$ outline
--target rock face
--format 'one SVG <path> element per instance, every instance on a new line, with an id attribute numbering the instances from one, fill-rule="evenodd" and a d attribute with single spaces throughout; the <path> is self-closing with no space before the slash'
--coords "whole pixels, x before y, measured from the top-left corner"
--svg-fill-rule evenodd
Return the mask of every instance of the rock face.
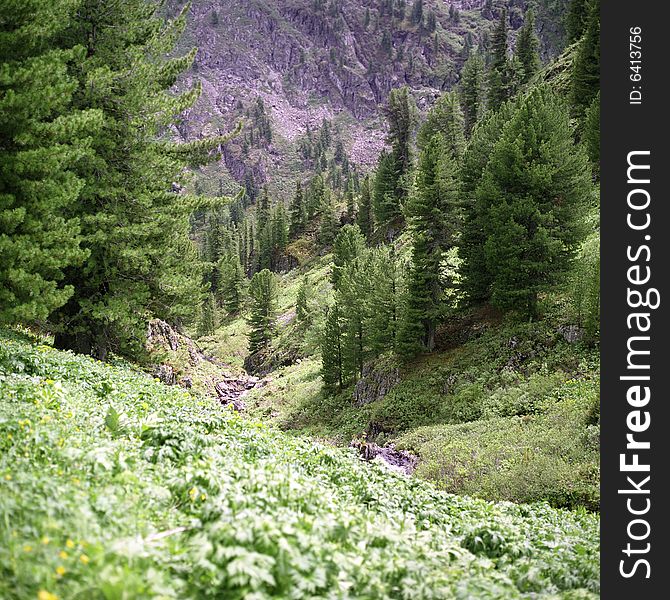
<path id="1" fill-rule="evenodd" d="M 356 384 L 353 394 L 354 403 L 359 407 L 381 399 L 400 381 L 399 372 L 397 366 L 379 365 L 371 365 L 369 364 L 364 367 L 362 378 Z"/>
<path id="2" fill-rule="evenodd" d="M 148 325 L 147 338 L 147 348 L 151 355 L 158 358 L 160 362 L 154 368 L 153 375 L 167 385 L 178 385 L 186 389 L 195 389 L 215 397 L 224 405 L 229 405 L 240 412 L 245 409 L 244 397 L 251 389 L 264 383 L 259 378 L 243 374 L 232 374 L 226 365 L 202 352 L 194 341 L 187 336 L 177 332 L 166 322 L 154 318 Z"/>
<path id="3" fill-rule="evenodd" d="M 499 14 L 501 2 L 488 3 L 484 0 L 425 0 L 421 21 L 412 18 L 412 1 L 405 2 L 404 14 L 380 0 L 194 0 L 190 7 L 182 48 L 199 47 L 193 68 L 184 76 L 181 85 L 201 81 L 203 95 L 179 126 L 179 134 L 187 140 L 229 129 L 240 119 L 253 120 L 248 113 L 258 98 L 262 99 L 270 118 L 273 137 L 263 144 L 233 141 L 224 150 L 224 163 L 233 178 L 241 185 L 249 175 L 259 184 L 279 178 L 283 171 L 297 171 L 296 144 L 308 129 L 315 133 L 325 118 L 340 124 L 349 161 L 362 167 L 373 164 L 384 145 L 385 131 L 382 108 L 391 89 L 408 84 L 421 110 L 427 110 L 434 100 L 457 83 L 464 58 L 463 45 L 468 34 L 474 47 L 490 32 Z M 546 50 L 558 34 L 555 25 L 568 0 L 538 0 L 537 4 L 538 30 Z M 528 0 L 510 3 L 510 28 L 519 28 Z M 183 2 L 168 0 L 167 13 L 174 17 Z M 462 11 L 458 19 L 449 17 L 450 5 Z"/>

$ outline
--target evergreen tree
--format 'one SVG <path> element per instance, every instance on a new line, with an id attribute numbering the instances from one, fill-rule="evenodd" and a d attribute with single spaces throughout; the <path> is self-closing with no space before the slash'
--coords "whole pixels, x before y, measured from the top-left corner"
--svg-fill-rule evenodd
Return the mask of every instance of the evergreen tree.
<path id="1" fill-rule="evenodd" d="M 307 219 L 310 221 L 317 215 L 323 206 L 326 200 L 326 189 L 323 177 L 320 174 L 313 177 L 310 183 L 306 201 L 306 205 Z"/>
<path id="2" fill-rule="evenodd" d="M 594 174 L 598 177 L 600 169 L 600 93 L 599 91 L 586 113 L 585 118 L 585 123 L 583 137 L 583 141 L 586 147 L 587 153 L 593 166 Z"/>
<path id="3" fill-rule="evenodd" d="M 239 313 L 244 303 L 244 290 L 246 279 L 237 253 L 232 253 L 227 255 L 222 258 L 219 268 L 221 274 L 220 291 L 221 302 L 224 309 L 231 315 Z"/>
<path id="4" fill-rule="evenodd" d="M 327 194 L 320 212 L 320 225 L 318 237 L 320 244 L 324 247 L 328 247 L 332 245 L 337 235 L 339 227 L 339 221 L 336 214 L 335 208 L 329 194 Z"/>
<path id="5" fill-rule="evenodd" d="M 567 40 L 568 44 L 572 44 L 580 39 L 585 31 L 588 14 L 589 0 L 571 0 L 569 6 L 565 24 L 567 33 Z"/>
<path id="6" fill-rule="evenodd" d="M 198 325 L 198 336 L 202 337 L 213 334 L 218 326 L 218 312 L 214 295 L 210 293 L 202 304 L 200 318 Z"/>
<path id="7" fill-rule="evenodd" d="M 268 269 L 264 269 L 253 276 L 249 288 L 250 314 L 248 318 L 248 323 L 250 327 L 249 340 L 249 352 L 253 354 L 269 346 L 275 333 L 277 285 L 275 277 Z"/>
<path id="8" fill-rule="evenodd" d="M 342 389 L 343 385 L 342 354 L 342 335 L 340 319 L 340 311 L 336 302 L 333 306 L 327 309 L 324 328 L 321 341 L 321 350 L 322 368 L 321 373 L 324 386 L 327 392 L 333 393 Z"/>
<path id="9" fill-rule="evenodd" d="M 485 108 L 485 89 L 484 85 L 485 71 L 485 66 L 484 61 L 479 53 L 472 53 L 465 64 L 462 71 L 460 87 L 460 94 L 464 120 L 464 131 L 467 138 L 470 138 L 475 125 L 482 116 Z"/>
<path id="10" fill-rule="evenodd" d="M 342 273 L 347 265 L 358 257 L 362 255 L 365 249 L 365 239 L 357 225 L 345 225 L 338 233 L 333 245 L 333 257 L 332 280 L 333 286 L 337 289 Z"/>
<path id="11" fill-rule="evenodd" d="M 361 192 L 359 198 L 359 205 L 356 217 L 356 222 L 365 239 L 369 241 L 374 228 L 373 220 L 372 203 L 370 184 L 370 178 L 367 174 L 361 185 Z"/>
<path id="12" fill-rule="evenodd" d="M 443 136 L 439 133 L 433 135 L 421 153 L 417 175 L 416 192 L 412 197 L 408 207 L 412 237 L 412 263 L 408 288 L 407 307 L 399 335 L 399 353 L 410 357 L 423 349 L 430 351 L 434 350 L 436 326 L 443 311 L 442 300 L 443 296 L 442 265 L 444 252 L 455 244 L 460 225 L 461 217 L 456 164 Z"/>
<path id="13" fill-rule="evenodd" d="M 492 276 L 488 268 L 484 248 L 489 206 L 476 196 L 476 191 L 491 156 L 491 151 L 502 135 L 503 127 L 512 117 L 516 107 L 514 102 L 510 101 L 502 105 L 499 110 L 488 112 L 474 131 L 463 158 L 460 172 L 462 204 L 464 208 L 464 223 L 459 248 L 459 254 L 463 261 L 461 268 L 463 290 L 471 303 L 480 303 L 489 299 L 492 282 Z"/>
<path id="14" fill-rule="evenodd" d="M 190 206 L 174 191 L 185 185 L 186 164 L 205 163 L 226 138 L 206 139 L 181 146 L 158 138 L 173 125 L 175 118 L 194 103 L 201 91 L 198 86 L 175 95 L 171 87 L 192 62 L 196 52 L 177 57 L 172 53 L 186 24 L 184 11 L 172 22 L 160 17 L 160 4 L 141 0 L 121 0 L 111 3 L 94 0 L 82 0 L 66 30 L 58 37 L 63 47 L 82 46 L 86 52 L 71 70 L 81 86 L 74 105 L 79 110 L 98 109 L 103 113 L 104 129 L 89 144 L 94 155 L 91 159 L 78 161 L 74 170 L 84 183 L 77 202 L 66 213 L 69 218 L 79 219 L 82 227 L 82 245 L 90 255 L 82 267 L 68 269 L 64 282 L 75 290 L 71 299 L 50 318 L 57 348 L 67 348 L 104 359 L 110 350 L 130 354 L 140 351 L 144 340 L 146 318 L 151 315 L 174 321 L 192 320 L 202 294 L 201 281 L 191 276 L 200 266 L 186 261 L 195 254 L 179 256 L 177 251 L 188 235 Z"/>
<path id="15" fill-rule="evenodd" d="M 388 100 L 388 105 L 385 111 L 389 127 L 388 142 L 392 149 L 392 153 L 395 181 L 395 195 L 398 206 L 397 211 L 400 215 L 400 208 L 407 196 L 409 188 L 411 171 L 413 166 L 412 147 L 412 142 L 417 122 L 417 108 L 408 86 L 391 90 Z"/>
<path id="16" fill-rule="evenodd" d="M 491 51 L 488 80 L 488 88 L 487 99 L 489 107 L 497 107 L 510 97 L 508 86 L 508 41 L 507 18 L 507 9 L 502 9 L 499 21 L 494 31 L 491 43 Z"/>
<path id="17" fill-rule="evenodd" d="M 600 89 L 600 0 L 591 0 L 587 24 L 585 33 L 579 44 L 573 69 L 572 86 L 572 102 L 575 114 L 581 119 Z"/>
<path id="18" fill-rule="evenodd" d="M 515 54 L 521 66 L 520 75 L 521 84 L 527 84 L 533 76 L 539 69 L 541 65 L 540 61 L 539 52 L 540 43 L 535 31 L 535 19 L 533 10 L 529 9 L 526 14 L 524 25 L 519 32 L 517 38 Z"/>
<path id="19" fill-rule="evenodd" d="M 90 138 L 98 134 L 102 123 L 99 110 L 77 110 L 73 102 L 78 83 L 67 71 L 69 62 L 83 59 L 82 48 L 56 49 L 53 40 L 69 24 L 71 3 L 61 0 L 46 3 L 35 0 L 8 0 L 0 4 L 0 205 L 0 324 L 44 320 L 51 311 L 63 305 L 74 292 L 72 282 L 64 281 L 67 268 L 80 265 L 88 253 L 80 247 L 80 222 L 72 212 L 85 182 L 72 170 L 78 161 L 91 161 Z"/>
<path id="20" fill-rule="evenodd" d="M 341 268 L 336 289 L 336 300 L 341 316 L 341 361 L 342 378 L 344 383 L 352 383 L 362 376 L 364 363 L 367 357 L 367 332 L 365 327 L 367 310 L 371 307 L 366 302 L 370 294 L 369 289 L 370 283 L 364 248 L 358 248 L 359 254 L 344 264 Z"/>
<path id="21" fill-rule="evenodd" d="M 263 188 L 256 211 L 257 230 L 260 232 L 264 229 L 270 218 L 270 208 L 271 206 L 268 188 L 266 184 Z"/>
<path id="22" fill-rule="evenodd" d="M 285 250 L 288 244 L 289 228 L 288 218 L 285 207 L 283 202 L 279 202 L 272 214 L 272 242 L 273 254 L 276 255 L 282 254 Z"/>
<path id="23" fill-rule="evenodd" d="M 580 147 L 573 145 L 567 110 L 546 86 L 539 86 L 523 99 L 511 120 L 504 126 L 501 137 L 495 145 L 476 191 L 476 200 L 485 206 L 484 251 L 486 262 L 492 276 L 491 302 L 501 309 L 514 309 L 532 318 L 537 315 L 537 301 L 539 293 L 546 290 L 568 271 L 577 248 L 583 238 L 582 211 L 590 186 L 587 158 Z"/>
<path id="24" fill-rule="evenodd" d="M 403 275 L 396 256 L 393 246 L 385 245 L 369 251 L 368 259 L 365 265 L 365 270 L 369 278 L 369 293 L 364 305 L 365 327 L 367 338 L 366 344 L 369 349 L 371 356 L 375 357 L 395 348 L 399 317 L 399 300 L 403 293 L 402 284 Z"/>
<path id="25" fill-rule="evenodd" d="M 377 170 L 375 175 L 373 205 L 375 222 L 379 225 L 385 225 L 397 218 L 400 214 L 400 208 L 395 194 L 396 190 L 397 172 L 394 157 L 383 150 L 378 161 Z"/>
<path id="26" fill-rule="evenodd" d="M 299 324 L 311 325 L 312 317 L 310 309 L 310 303 L 312 295 L 312 287 L 308 275 L 304 275 L 297 293 L 296 304 L 296 319 Z"/>
<path id="27" fill-rule="evenodd" d="M 347 218 L 350 222 L 354 220 L 356 215 L 356 203 L 354 193 L 353 184 L 351 180 L 347 184 L 346 194 L 345 192 L 346 202 L 346 212 Z"/>
<path id="28" fill-rule="evenodd" d="M 453 92 L 447 92 L 440 97 L 430 110 L 421 128 L 417 139 L 419 147 L 423 148 L 428 145 L 436 134 L 440 134 L 443 138 L 444 150 L 452 157 L 457 160 L 462 156 L 465 147 L 464 126 L 464 121 L 457 95 Z"/>

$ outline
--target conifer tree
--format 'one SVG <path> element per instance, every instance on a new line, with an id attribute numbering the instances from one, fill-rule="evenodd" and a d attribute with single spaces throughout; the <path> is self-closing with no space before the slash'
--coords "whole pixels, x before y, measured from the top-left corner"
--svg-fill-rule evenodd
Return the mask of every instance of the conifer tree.
<path id="1" fill-rule="evenodd" d="M 222 257 L 219 269 L 221 275 L 220 290 L 221 304 L 228 314 L 237 314 L 242 308 L 244 301 L 244 290 L 246 279 L 237 253 L 232 253 Z"/>
<path id="2" fill-rule="evenodd" d="M 173 22 L 162 18 L 160 4 L 141 0 L 121 0 L 111 3 L 98 0 L 82 0 L 66 30 L 58 38 L 63 47 L 81 45 L 86 51 L 71 72 L 78 78 L 81 92 L 76 95 L 75 109 L 86 110 L 94 108 L 103 112 L 104 126 L 100 134 L 91 139 L 92 159 L 79 161 L 74 170 L 84 183 L 77 202 L 66 214 L 79 219 L 82 227 L 82 245 L 90 255 L 82 267 L 68 269 L 64 283 L 75 288 L 72 298 L 50 318 L 55 345 L 103 358 L 112 350 L 129 355 L 142 350 L 146 318 L 150 315 L 173 321 L 192 319 L 202 294 L 201 281 L 188 275 L 200 268 L 175 251 L 188 236 L 190 205 L 174 191 L 185 186 L 185 165 L 207 162 L 226 137 L 178 145 L 158 138 L 173 125 L 175 118 L 194 103 L 200 92 L 199 86 L 175 94 L 171 87 L 193 61 L 195 51 L 179 57 L 172 53 L 185 27 L 186 16 L 183 11 Z"/>
<path id="3" fill-rule="evenodd" d="M 546 290 L 567 272 L 584 233 L 582 221 L 583 209 L 590 185 L 587 157 L 580 147 L 573 145 L 567 110 L 547 86 L 539 86 L 521 101 L 511 120 L 503 127 L 502 136 L 495 145 L 476 191 L 476 200 L 485 207 L 484 234 L 484 251 L 487 267 L 492 275 L 491 302 L 499 308 L 516 310 L 531 318 L 537 317 L 538 294 Z"/>
<path id="4" fill-rule="evenodd" d="M 401 213 L 396 194 L 397 171 L 395 161 L 393 155 L 383 151 L 379 158 L 374 183 L 374 195 L 373 199 L 374 219 L 378 225 L 385 225 L 397 218 Z"/>
<path id="5" fill-rule="evenodd" d="M 301 184 L 299 180 L 296 184 L 296 191 L 289 207 L 290 217 L 289 237 L 294 238 L 303 231 L 306 224 L 307 216 L 303 192 Z"/>
<path id="6" fill-rule="evenodd" d="M 581 119 L 600 89 L 600 0 L 591 0 L 585 34 L 579 43 L 573 69 L 572 84 L 572 102 L 575 114 Z"/>
<path id="7" fill-rule="evenodd" d="M 457 160 L 462 156 L 465 147 L 464 124 L 463 116 L 457 95 L 453 92 L 447 92 L 438 99 L 429 112 L 418 134 L 417 141 L 420 148 L 427 146 L 436 134 L 441 134 L 444 145 L 444 149 L 452 157 Z"/>
<path id="8" fill-rule="evenodd" d="M 253 354 L 269 346 L 275 332 L 277 283 L 274 275 L 266 268 L 252 276 L 249 291 L 250 314 L 247 321 L 250 327 L 249 340 L 249 352 Z"/>
<path id="9" fill-rule="evenodd" d="M 334 393 L 342 389 L 343 385 L 342 352 L 342 335 L 340 317 L 340 311 L 336 302 L 334 305 L 327 309 L 324 327 L 321 342 L 321 351 L 322 367 L 321 371 L 324 387 L 328 393 Z"/>
<path id="10" fill-rule="evenodd" d="M 567 43 L 570 44 L 579 40 L 582 36 L 585 30 L 588 14 L 589 0 L 571 0 L 568 10 L 565 23 L 567 34 Z"/>
<path id="11" fill-rule="evenodd" d="M 358 210 L 356 217 L 356 222 L 365 239 L 369 241 L 374 228 L 371 191 L 370 186 L 370 176 L 366 175 L 361 185 L 361 190 L 358 205 L 359 203 Z"/>
<path id="12" fill-rule="evenodd" d="M 312 287 L 308 275 L 304 275 L 301 281 L 300 287 L 299 287 L 296 300 L 296 318 L 299 324 L 304 324 L 308 325 L 311 324 L 312 318 L 310 308 L 310 303 L 312 295 Z"/>
<path id="13" fill-rule="evenodd" d="M 520 80 L 521 84 L 527 84 L 541 66 L 539 54 L 540 43 L 535 31 L 535 19 L 533 10 L 529 9 L 526 13 L 524 24 L 520 30 L 517 37 L 515 54 L 521 66 L 520 73 Z"/>
<path id="14" fill-rule="evenodd" d="M 102 124 L 101 111 L 77 109 L 73 100 L 78 83 L 68 72 L 68 63 L 84 59 L 82 48 L 56 48 L 54 40 L 70 23 L 72 3 L 65 1 L 41 2 L 37 0 L 8 0 L 0 4 L 0 179 L 0 324 L 44 320 L 51 311 L 63 305 L 74 292 L 72 282 L 66 280 L 65 274 L 68 268 L 81 265 L 88 252 L 80 247 L 80 223 L 73 211 L 85 182 L 72 169 L 78 162 L 91 161 L 90 138 L 98 134 Z"/>
<path id="15" fill-rule="evenodd" d="M 510 96 L 508 86 L 508 45 L 507 12 L 505 7 L 501 12 L 498 24 L 494 31 L 491 43 L 491 52 L 489 69 L 487 99 L 489 107 L 496 107 L 503 103 Z"/>
<path id="16" fill-rule="evenodd" d="M 340 272 L 336 290 L 336 302 L 339 308 L 341 317 L 341 361 L 342 378 L 344 383 L 352 383 L 362 376 L 364 363 L 367 357 L 367 341 L 368 333 L 365 326 L 367 319 L 367 311 L 370 307 L 367 301 L 370 295 L 369 288 L 370 284 L 369 273 L 366 262 L 367 254 L 364 248 L 358 248 L 359 254 L 344 264 Z"/>
<path id="17" fill-rule="evenodd" d="M 202 305 L 201 310 L 200 319 L 198 325 L 198 336 L 202 337 L 213 334 L 218 326 L 218 312 L 214 295 L 210 293 L 206 297 Z"/>
<path id="18" fill-rule="evenodd" d="M 443 284 L 441 271 L 444 252 L 455 244 L 461 219 L 456 163 L 442 134 L 438 133 L 433 135 L 421 153 L 417 174 L 416 191 L 411 198 L 408 208 L 412 238 L 412 261 L 408 286 L 407 305 L 399 336 L 399 352 L 406 356 L 411 356 L 424 349 L 431 352 L 434 348 L 436 327 L 442 313 Z"/>
<path id="19" fill-rule="evenodd" d="M 363 254 L 365 247 L 365 239 L 357 225 L 345 225 L 339 232 L 336 237 L 333 246 L 333 257 L 332 280 L 333 286 L 337 289 L 342 273 L 347 265 Z"/>
<path id="20" fill-rule="evenodd" d="M 415 102 L 407 86 L 391 90 L 388 99 L 388 105 L 385 111 L 389 127 L 388 142 L 392 149 L 392 153 L 395 182 L 395 196 L 398 207 L 397 214 L 399 215 L 402 204 L 407 196 L 410 184 L 410 176 L 413 164 L 412 142 L 417 122 L 417 110 Z"/>
<path id="21" fill-rule="evenodd" d="M 482 117 L 485 106 L 485 88 L 484 84 L 485 72 L 485 65 L 484 61 L 479 53 L 472 53 L 464 65 L 461 76 L 460 91 L 461 102 L 464 120 L 464 128 L 465 136 L 469 139 L 476 123 Z"/>
<path id="22" fill-rule="evenodd" d="M 399 320 L 399 305 L 403 290 L 402 282 L 403 274 L 397 259 L 393 246 L 385 245 L 369 251 L 368 258 L 365 264 L 365 270 L 369 278 L 369 294 L 363 307 L 365 319 L 366 343 L 371 356 L 378 356 L 387 351 L 395 349 L 397 332 Z"/>
<path id="23" fill-rule="evenodd" d="M 592 164 L 594 173 L 598 177 L 600 169 L 600 92 L 598 92 L 586 113 L 585 118 L 585 123 L 583 137 L 583 141 L 586 147 L 587 153 Z"/>
<path id="24" fill-rule="evenodd" d="M 271 202 L 270 204 L 269 191 L 267 185 L 265 185 L 260 196 L 256 211 L 257 231 L 262 232 L 270 218 Z"/>
<path id="25" fill-rule="evenodd" d="M 331 199 L 330 194 L 326 194 L 320 213 L 320 225 L 318 237 L 320 244 L 324 247 L 328 247 L 332 245 L 337 235 L 339 227 L 339 221 L 336 214 L 335 208 Z"/>
<path id="26" fill-rule="evenodd" d="M 309 189 L 306 200 L 306 206 L 307 218 L 310 222 L 317 215 L 322 208 L 326 200 L 326 186 L 322 175 L 318 174 L 310 181 Z"/>
<path id="27" fill-rule="evenodd" d="M 491 156 L 491 150 L 501 137 L 504 125 L 511 119 L 516 107 L 515 102 L 511 101 L 502 105 L 499 110 L 488 112 L 474 131 L 463 158 L 460 171 L 462 205 L 464 209 L 464 218 L 463 229 L 459 246 L 459 255 L 464 260 L 460 270 L 463 278 L 462 288 L 470 302 L 477 304 L 489 300 L 492 280 L 484 251 L 485 238 L 489 206 L 481 198 L 476 198 L 476 191 Z"/>

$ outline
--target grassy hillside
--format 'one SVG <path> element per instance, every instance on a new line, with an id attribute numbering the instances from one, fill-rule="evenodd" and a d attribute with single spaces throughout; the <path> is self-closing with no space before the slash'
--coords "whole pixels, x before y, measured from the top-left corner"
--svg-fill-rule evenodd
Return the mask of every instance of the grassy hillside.
<path id="1" fill-rule="evenodd" d="M 0 596 L 7 599 L 234 598 L 593 598 L 598 592 L 598 518 L 587 513 L 556 510 L 544 504 L 521 506 L 508 503 L 497 504 L 446 494 L 423 482 L 387 472 L 382 466 L 364 464 L 348 452 L 288 436 L 258 423 L 245 421 L 211 401 L 162 385 L 125 363 L 107 364 L 56 350 L 39 341 L 3 330 L 0 343 Z"/>

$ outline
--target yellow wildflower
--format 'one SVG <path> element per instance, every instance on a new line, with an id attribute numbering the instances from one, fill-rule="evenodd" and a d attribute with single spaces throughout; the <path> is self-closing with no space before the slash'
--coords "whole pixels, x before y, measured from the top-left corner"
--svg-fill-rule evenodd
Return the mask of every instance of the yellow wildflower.
<path id="1" fill-rule="evenodd" d="M 58 596 L 49 592 L 45 590 L 40 590 L 37 596 L 38 600 L 58 600 Z"/>
<path id="2" fill-rule="evenodd" d="M 66 569 L 62 566 L 58 566 L 55 571 L 57 575 L 61 577 L 66 573 Z"/>
<path id="3" fill-rule="evenodd" d="M 47 536 L 43 536 L 41 539 L 41 543 L 44 545 L 48 545 L 50 542 L 51 541 L 49 537 Z"/>
<path id="4" fill-rule="evenodd" d="M 12 478 L 11 474 L 6 474 L 5 476 L 5 480 L 10 481 Z"/>
<path id="5" fill-rule="evenodd" d="M 203 502 L 205 500 L 207 496 L 205 496 L 207 495 L 203 493 L 204 494 L 201 494 L 200 498 Z"/>
<path id="6" fill-rule="evenodd" d="M 85 565 L 86 565 L 90 562 L 90 558 L 85 554 L 82 554 L 80 557 L 80 561 Z"/>
<path id="7" fill-rule="evenodd" d="M 189 491 L 189 495 L 192 501 L 194 501 L 198 494 L 198 489 L 195 487 L 194 487 Z"/>
<path id="8" fill-rule="evenodd" d="M 75 543 L 70 539 L 67 539 L 66 543 L 66 547 L 70 549 L 74 548 L 75 547 Z"/>
<path id="9" fill-rule="evenodd" d="M 33 549 L 34 548 L 30 545 L 27 544 L 23 546 L 23 551 L 27 553 L 31 552 Z"/>
<path id="10" fill-rule="evenodd" d="M 68 558 L 68 554 L 64 551 L 61 551 L 58 556 L 62 559 L 64 560 Z"/>

